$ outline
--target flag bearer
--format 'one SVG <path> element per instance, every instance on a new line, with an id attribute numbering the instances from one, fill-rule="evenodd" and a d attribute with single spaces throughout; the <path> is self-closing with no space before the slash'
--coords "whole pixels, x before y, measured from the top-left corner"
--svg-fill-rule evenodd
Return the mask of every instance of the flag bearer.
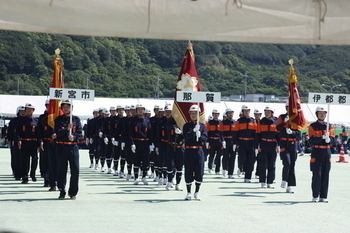
<path id="1" fill-rule="evenodd" d="M 203 147 L 207 140 L 207 131 L 205 125 L 202 123 L 197 124 L 198 114 L 200 110 L 198 105 L 192 105 L 189 110 L 191 121 L 187 123 L 183 126 L 183 131 L 185 147 L 184 163 L 185 167 L 185 178 L 187 193 L 185 200 L 190 200 L 192 196 L 191 195 L 191 190 L 192 182 L 195 181 L 195 189 L 194 198 L 197 200 L 201 200 L 199 195 L 199 191 L 201 184 L 203 180 L 204 168 L 205 159 L 204 156 Z"/>
<path id="2" fill-rule="evenodd" d="M 296 137 L 299 132 L 298 130 L 291 129 L 289 123 L 288 124 L 289 118 L 288 113 L 284 114 L 281 114 L 278 119 L 277 124 L 277 129 L 280 134 L 280 156 L 283 164 L 282 175 L 282 179 L 281 188 L 286 188 L 286 193 L 295 193 L 291 187 L 296 186 L 295 167 L 295 163 L 297 159 L 296 144 Z M 287 100 L 286 105 L 286 110 L 288 111 L 289 102 Z"/>
<path id="3" fill-rule="evenodd" d="M 79 155 L 78 140 L 82 135 L 82 128 L 80 118 L 77 116 L 72 115 L 72 121 L 70 124 L 70 117 L 71 113 L 72 105 L 70 100 L 64 100 L 61 104 L 61 108 L 64 114 L 59 116 L 55 120 L 55 126 L 54 130 L 53 139 L 56 139 L 57 172 L 57 185 L 60 192 L 59 199 L 64 199 L 66 194 L 66 188 L 67 168 L 69 163 L 71 173 L 70 182 L 68 193 L 69 197 L 74 201 L 78 192 L 79 170 Z"/>
<path id="4" fill-rule="evenodd" d="M 334 141 L 334 130 L 332 126 L 329 126 L 329 131 L 327 131 L 327 122 L 325 122 L 326 117 L 327 113 L 326 109 L 322 107 L 316 107 L 316 113 L 317 121 L 313 123 L 309 126 L 309 134 L 312 146 L 311 158 L 310 163 L 310 168 L 312 172 L 312 185 L 311 183 L 313 197 L 311 202 L 328 202 L 327 198 L 328 192 L 329 178 L 329 174 L 331 166 L 331 153 L 330 149 L 332 144 Z"/>

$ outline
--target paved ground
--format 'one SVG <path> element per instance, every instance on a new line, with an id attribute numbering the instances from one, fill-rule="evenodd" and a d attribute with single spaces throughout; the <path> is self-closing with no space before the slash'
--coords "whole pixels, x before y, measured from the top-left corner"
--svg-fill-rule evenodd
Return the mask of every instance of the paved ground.
<path id="1" fill-rule="evenodd" d="M 80 160 L 81 164 L 80 189 L 76 200 L 57 200 L 59 192 L 47 192 L 48 188 L 43 188 L 43 181 L 40 177 L 37 182 L 24 185 L 12 178 L 10 167 L 10 157 L 8 149 L 0 149 L 0 231 L 29 232 L 160 232 L 300 232 L 350 232 L 350 224 L 347 218 L 350 204 L 349 187 L 350 164 L 340 164 L 333 162 L 331 172 L 329 196 L 329 203 L 311 203 L 311 173 L 309 169 L 309 156 L 299 157 L 297 163 L 297 186 L 294 194 L 285 193 L 284 189 L 278 187 L 281 180 L 281 160 L 277 161 L 276 189 L 261 189 L 260 185 L 255 178 L 251 184 L 244 183 L 242 178 L 236 178 L 232 180 L 215 175 L 205 174 L 201 192 L 202 201 L 184 201 L 185 191 L 166 191 L 164 186 L 158 186 L 154 181 L 147 186 L 141 185 L 135 186 L 130 182 L 88 168 L 89 163 L 87 151 L 81 149 Z M 333 161 L 338 160 L 338 155 L 333 155 Z"/>

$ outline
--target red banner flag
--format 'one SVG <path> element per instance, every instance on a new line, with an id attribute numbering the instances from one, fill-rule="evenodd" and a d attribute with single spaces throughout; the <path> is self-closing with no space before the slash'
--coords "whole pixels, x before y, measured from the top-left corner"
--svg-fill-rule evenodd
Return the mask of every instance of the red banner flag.
<path id="1" fill-rule="evenodd" d="M 63 66 L 62 61 L 59 55 L 59 51 L 57 52 L 56 50 L 56 56 L 53 63 L 54 63 L 54 71 L 52 80 L 51 85 L 52 88 L 64 88 L 63 73 Z M 54 122 L 56 117 L 63 114 L 63 113 L 60 107 L 60 101 L 62 100 L 50 99 L 50 101 L 48 109 L 48 125 L 53 128 L 54 128 Z"/>
<path id="2" fill-rule="evenodd" d="M 182 129 L 183 125 L 191 120 L 188 112 L 190 108 L 193 104 L 197 104 L 199 103 L 181 102 L 176 102 L 176 91 L 202 91 L 195 64 L 195 58 L 192 45 L 193 44 L 189 43 L 185 55 L 180 72 L 176 86 L 175 97 L 172 114 L 178 126 Z M 203 103 L 200 103 L 199 106 L 201 110 L 199 121 L 205 124 L 205 118 L 204 107 Z"/>
<path id="3" fill-rule="evenodd" d="M 289 124 L 291 128 L 297 130 L 301 130 L 305 128 L 307 122 L 306 122 L 303 111 L 302 111 L 299 93 L 297 87 L 297 77 L 294 72 L 293 61 L 294 60 L 290 60 L 289 63 L 291 65 L 289 75 L 289 103 L 288 110 L 289 120 Z"/>

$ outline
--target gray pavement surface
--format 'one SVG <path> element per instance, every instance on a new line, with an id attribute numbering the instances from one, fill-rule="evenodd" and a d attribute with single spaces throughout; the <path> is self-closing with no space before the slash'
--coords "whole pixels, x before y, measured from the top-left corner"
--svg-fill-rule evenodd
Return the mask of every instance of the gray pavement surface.
<path id="1" fill-rule="evenodd" d="M 137 186 L 123 179 L 88 168 L 89 162 L 87 150 L 80 150 L 80 175 L 79 192 L 76 200 L 57 200 L 59 192 L 49 192 L 47 187 L 43 187 L 43 179 L 39 177 L 37 182 L 22 184 L 11 176 L 9 149 L 0 149 L 0 231 L 29 232 L 205 232 L 350 232 L 349 210 L 350 206 L 349 188 L 350 163 L 336 163 L 339 155 L 332 155 L 332 167 L 330 176 L 329 203 L 311 203 L 311 173 L 309 169 L 309 155 L 299 156 L 296 167 L 297 183 L 294 194 L 285 193 L 285 189 L 280 188 L 282 162 L 277 158 L 276 189 L 261 189 L 257 179 L 253 179 L 251 183 L 243 183 L 243 178 L 230 179 L 206 173 L 200 192 L 203 201 L 184 201 L 186 191 L 165 190 L 165 186 L 160 186 L 149 179 L 149 186 L 141 184 Z M 181 185 L 185 188 L 183 179 Z"/>

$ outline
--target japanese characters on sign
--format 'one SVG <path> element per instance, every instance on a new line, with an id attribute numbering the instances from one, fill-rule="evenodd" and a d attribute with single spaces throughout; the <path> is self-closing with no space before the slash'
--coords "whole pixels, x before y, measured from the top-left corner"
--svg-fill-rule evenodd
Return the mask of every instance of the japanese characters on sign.
<path id="1" fill-rule="evenodd" d="M 341 94 L 325 93 L 309 93 L 308 102 L 308 103 L 313 104 L 329 104 L 336 105 L 334 104 L 341 105 L 350 105 L 350 95 Z"/>
<path id="2" fill-rule="evenodd" d="M 76 89 L 62 88 L 50 88 L 50 99 L 66 99 L 77 100 L 94 101 L 94 98 L 95 90 Z"/>
<path id="3" fill-rule="evenodd" d="M 177 91 L 176 94 L 176 101 L 179 102 L 185 102 L 204 103 L 220 103 L 221 99 L 221 93 L 219 92 L 201 92 L 181 91 Z"/>

